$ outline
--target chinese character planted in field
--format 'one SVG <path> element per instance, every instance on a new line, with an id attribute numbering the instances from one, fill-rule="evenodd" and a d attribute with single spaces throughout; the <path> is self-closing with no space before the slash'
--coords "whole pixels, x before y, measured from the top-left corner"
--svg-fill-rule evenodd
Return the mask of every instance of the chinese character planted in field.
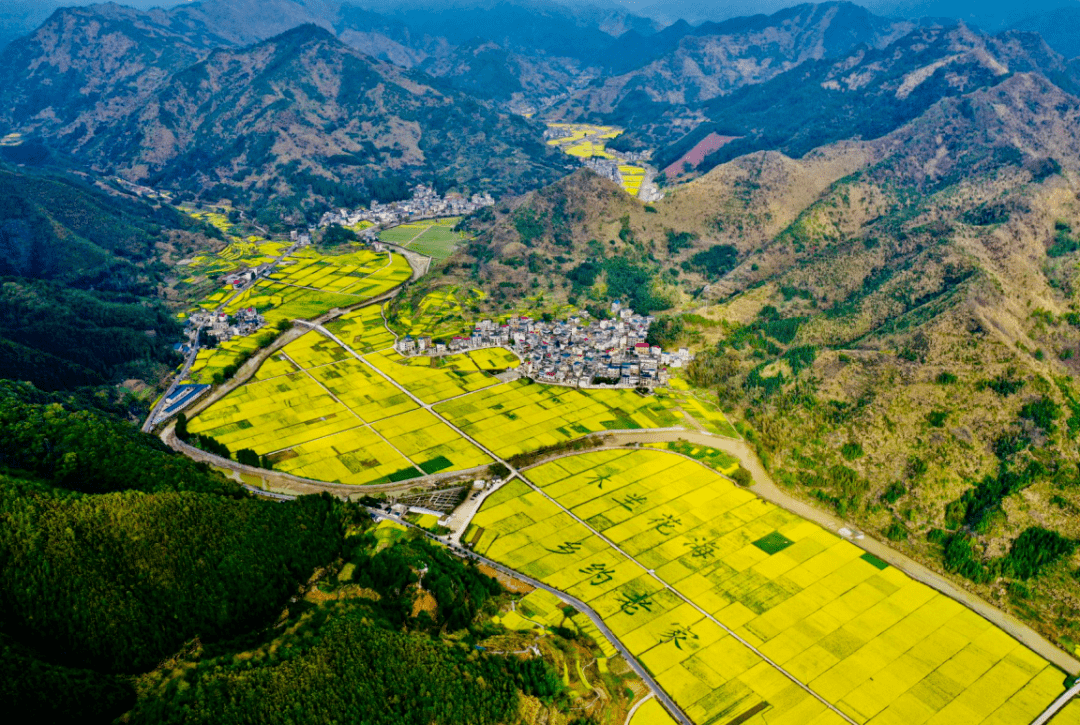
<path id="1" fill-rule="evenodd" d="M 632 513 L 636 507 L 647 503 L 647 497 L 637 494 L 630 494 L 624 499 L 615 498 L 613 501 Z"/>
<path id="2" fill-rule="evenodd" d="M 642 610 L 652 613 L 651 607 L 655 605 L 650 595 L 638 594 L 622 594 L 616 600 L 620 605 L 621 610 L 625 613 L 632 616 Z"/>
<path id="3" fill-rule="evenodd" d="M 611 479 L 609 475 L 596 475 L 589 483 L 590 485 L 595 484 L 602 490 L 604 483 Z"/>
<path id="4" fill-rule="evenodd" d="M 593 586 L 601 585 L 612 581 L 615 571 L 608 568 L 606 564 L 600 563 L 594 563 L 588 567 L 579 569 L 580 573 L 586 574 L 591 576 L 590 583 Z"/>
<path id="5" fill-rule="evenodd" d="M 658 532 L 665 535 L 668 535 L 673 532 L 675 528 L 682 525 L 681 519 L 676 518 L 674 515 L 668 514 L 663 516 L 657 517 L 650 521 L 650 525 L 655 527 Z"/>
<path id="6" fill-rule="evenodd" d="M 682 650 L 681 643 L 690 640 L 699 640 L 698 635 L 692 632 L 690 626 L 684 627 L 675 623 L 673 628 L 661 634 L 660 643 L 663 644 L 671 642 L 675 644 L 676 648 Z"/>
<path id="7" fill-rule="evenodd" d="M 717 548 L 715 543 L 703 538 L 695 538 L 692 542 L 688 542 L 684 545 L 690 548 L 693 557 L 702 558 L 708 558 L 714 556 Z"/>
<path id="8" fill-rule="evenodd" d="M 545 549 L 551 553 L 558 554 L 576 554 L 583 546 L 582 542 L 568 541 L 553 549 L 545 547 Z"/>

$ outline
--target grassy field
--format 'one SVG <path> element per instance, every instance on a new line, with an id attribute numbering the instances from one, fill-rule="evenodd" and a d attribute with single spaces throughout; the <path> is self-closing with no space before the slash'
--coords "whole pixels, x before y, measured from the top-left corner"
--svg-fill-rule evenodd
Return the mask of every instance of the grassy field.
<path id="1" fill-rule="evenodd" d="M 583 453 L 529 470 L 527 476 L 543 494 L 516 480 L 488 498 L 465 536 L 478 551 L 588 602 L 695 722 L 788 723 L 840 723 L 841 719 L 767 661 L 716 624 L 721 624 L 857 722 L 878 725 L 1000 725 L 1029 722 L 1063 690 L 1064 674 L 981 617 L 831 533 L 763 501 L 692 462 L 659 451 Z M 581 525 L 560 506 L 586 522 Z"/>
<path id="2" fill-rule="evenodd" d="M 454 250 L 466 237 L 453 229 L 460 221 L 460 217 L 406 223 L 380 233 L 380 239 L 385 242 L 396 244 L 412 251 L 429 256 L 439 260 L 447 258 L 453 254 Z"/>

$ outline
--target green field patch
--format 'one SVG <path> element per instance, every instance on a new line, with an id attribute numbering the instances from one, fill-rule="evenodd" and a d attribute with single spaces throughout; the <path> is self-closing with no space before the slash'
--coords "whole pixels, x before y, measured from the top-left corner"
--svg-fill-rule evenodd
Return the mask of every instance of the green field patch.
<path id="1" fill-rule="evenodd" d="M 385 477 L 391 482 L 399 482 L 419 477 L 422 475 L 416 468 L 409 467 L 390 473 Z"/>
<path id="2" fill-rule="evenodd" d="M 432 474 L 453 467 L 453 462 L 444 456 L 440 456 L 433 459 L 420 464 L 419 464 L 422 471 L 427 474 Z"/>
<path id="3" fill-rule="evenodd" d="M 794 544 L 794 542 L 781 534 L 778 531 L 774 531 L 757 540 L 752 542 L 753 545 L 770 555 L 776 554 Z"/>
<path id="4" fill-rule="evenodd" d="M 868 552 L 863 554 L 860 558 L 876 568 L 880 570 L 884 570 L 889 566 L 888 563 Z"/>

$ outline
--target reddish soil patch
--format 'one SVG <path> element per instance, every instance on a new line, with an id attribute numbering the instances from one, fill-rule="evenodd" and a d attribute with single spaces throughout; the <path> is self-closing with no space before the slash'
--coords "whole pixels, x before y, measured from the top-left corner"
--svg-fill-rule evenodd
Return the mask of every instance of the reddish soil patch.
<path id="1" fill-rule="evenodd" d="M 534 591 L 535 587 L 497 571 L 485 564 L 480 564 L 478 568 L 480 572 L 490 577 L 497 579 L 502 586 L 509 592 L 524 594 Z"/>
<path id="2" fill-rule="evenodd" d="M 692 169 L 697 167 L 708 155 L 718 150 L 739 137 L 722 136 L 714 132 L 703 139 L 679 159 L 664 169 L 663 172 L 669 180 L 684 172 L 686 164 Z"/>

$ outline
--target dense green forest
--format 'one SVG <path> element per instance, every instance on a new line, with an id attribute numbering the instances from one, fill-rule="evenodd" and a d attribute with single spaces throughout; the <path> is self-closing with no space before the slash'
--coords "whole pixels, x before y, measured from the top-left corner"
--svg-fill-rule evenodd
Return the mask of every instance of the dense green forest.
<path id="1" fill-rule="evenodd" d="M 504 630 L 490 622 L 504 593 L 499 583 L 426 540 L 409 535 L 389 545 L 374 535 L 366 510 L 327 496 L 310 496 L 283 503 L 255 499 L 217 473 L 170 450 L 116 415 L 108 396 L 42 392 L 25 383 L 0 382 L 0 695 L 16 711 L 34 711 L 36 721 L 108 723 L 127 711 L 129 722 L 294 722 L 303 717 L 327 721 L 385 723 L 501 723 L 514 721 L 522 693 L 561 709 L 568 703 L 564 682 L 544 659 L 487 655 L 473 645 Z M 321 603 L 298 597 L 315 575 L 324 586 L 348 588 L 351 596 Z M 433 605 L 414 607 L 421 592 Z"/>
<path id="2" fill-rule="evenodd" d="M 0 164 L 0 378 L 28 381 L 45 390 L 65 390 L 112 385 L 133 379 L 154 383 L 180 359 L 171 348 L 178 339 L 181 327 L 160 301 L 159 289 L 168 272 L 172 256 L 207 248 L 223 236 L 218 230 L 166 204 L 152 204 L 98 188 L 74 177 L 17 169 Z"/>
<path id="3" fill-rule="evenodd" d="M 166 241 L 170 230 L 193 232 L 209 237 L 221 237 L 217 230 L 166 205 L 155 205 L 103 191 L 73 177 L 21 171 L 0 165 L 0 271 L 0 275 L 57 281 L 77 288 L 126 292 L 148 296 L 156 293 L 155 278 L 166 270 L 158 264 L 158 245 Z"/>
<path id="4" fill-rule="evenodd" d="M 294 619 L 268 638 L 250 637 L 203 650 L 190 667 L 160 673 L 146 684 L 130 720 L 137 723 L 290 723 L 305 718 L 321 722 L 362 722 L 374 725 L 489 724 L 515 722 L 520 692 L 558 706 L 567 703 L 562 678 L 543 660 L 484 654 L 472 644 L 501 630 L 476 615 L 494 612 L 494 600 L 503 591 L 497 582 L 424 540 L 407 538 L 383 549 L 370 533 L 355 533 L 349 540 L 349 563 L 356 566 L 353 582 L 367 595 L 312 608 L 307 602 L 289 608 Z M 420 579 L 439 604 L 435 618 L 424 609 L 412 617 L 414 599 Z"/>
<path id="5" fill-rule="evenodd" d="M 101 493 L 130 490 L 158 493 L 185 491 L 209 492 L 239 497 L 242 491 L 238 485 L 213 472 L 205 465 L 176 454 L 156 438 L 143 434 L 118 416 L 86 405 L 81 398 L 40 392 L 25 384 L 0 381 L 0 466 L 24 471 L 55 486 L 87 493 Z"/>
<path id="6" fill-rule="evenodd" d="M 180 338 L 181 326 L 161 303 L 129 294 L 92 292 L 71 289 L 52 282 L 8 278 L 0 280 L 0 378 L 28 381 L 45 390 L 62 390 L 115 383 L 130 378 L 150 379 L 156 368 L 171 367 L 180 361 L 172 346 Z"/>
<path id="7" fill-rule="evenodd" d="M 316 567 L 335 559 L 340 547 L 343 521 L 331 500 L 308 497 L 287 505 L 249 499 L 233 499 L 191 492 L 150 494 L 135 491 L 90 496 L 45 490 L 7 477 L 0 479 L 0 551 L 6 563 L 0 575 L 4 628 L 57 662 L 110 672 L 137 671 L 151 667 L 193 637 L 222 638 L 274 617 L 285 599 Z"/>

